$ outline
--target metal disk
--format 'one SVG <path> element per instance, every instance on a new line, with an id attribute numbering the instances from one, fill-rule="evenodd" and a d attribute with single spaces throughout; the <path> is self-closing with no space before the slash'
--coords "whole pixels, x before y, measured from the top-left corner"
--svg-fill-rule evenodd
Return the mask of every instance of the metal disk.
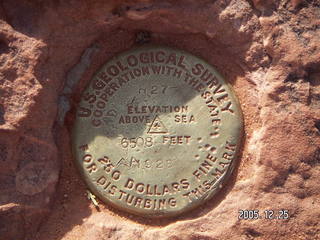
<path id="1" fill-rule="evenodd" d="M 184 51 L 161 46 L 146 46 L 122 53 L 105 64 L 94 77 L 83 94 L 77 110 L 73 134 L 73 151 L 76 162 L 84 179 L 91 191 L 103 201 L 119 209 L 143 216 L 160 217 L 177 215 L 194 208 L 214 196 L 221 187 L 228 179 L 233 168 L 240 145 L 243 129 L 242 113 L 237 100 L 231 88 L 216 70 L 203 60 Z"/>

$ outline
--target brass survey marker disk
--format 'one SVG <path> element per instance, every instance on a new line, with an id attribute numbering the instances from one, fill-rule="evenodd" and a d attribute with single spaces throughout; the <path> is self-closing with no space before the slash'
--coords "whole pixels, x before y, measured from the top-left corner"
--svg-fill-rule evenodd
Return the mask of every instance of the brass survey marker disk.
<path id="1" fill-rule="evenodd" d="M 237 100 L 230 87 L 217 72 L 214 68 L 201 59 L 183 51 L 160 46 L 146 46 L 122 53 L 105 64 L 93 78 L 90 84 L 83 94 L 78 107 L 73 132 L 73 151 L 80 171 L 91 191 L 105 202 L 117 208 L 139 215 L 152 217 L 173 216 L 194 208 L 213 196 L 226 181 L 232 171 L 240 145 L 243 123 L 241 111 Z"/>

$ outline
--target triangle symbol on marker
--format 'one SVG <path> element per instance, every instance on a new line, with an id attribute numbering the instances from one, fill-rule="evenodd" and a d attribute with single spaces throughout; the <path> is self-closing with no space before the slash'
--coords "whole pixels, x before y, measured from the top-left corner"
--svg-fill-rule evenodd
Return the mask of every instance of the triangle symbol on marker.
<path id="1" fill-rule="evenodd" d="M 163 134 L 168 132 L 168 131 L 158 116 L 156 116 L 153 121 L 148 131 L 149 134 L 158 134 L 163 133 Z"/>

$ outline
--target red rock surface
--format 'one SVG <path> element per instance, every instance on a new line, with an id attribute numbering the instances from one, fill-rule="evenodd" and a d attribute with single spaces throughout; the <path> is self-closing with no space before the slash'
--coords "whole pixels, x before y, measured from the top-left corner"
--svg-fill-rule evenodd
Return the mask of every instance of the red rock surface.
<path id="1" fill-rule="evenodd" d="M 0 240 L 36 239 L 40 240 L 167 239 L 316 239 L 320 239 L 320 186 L 320 3 L 316 0 L 278 0 L 268 1 L 256 0 L 248 1 L 242 0 L 130 1 L 66 0 L 62 1 L 22 0 L 2 0 L 0 4 Z M 243 148 L 236 170 L 226 187 L 214 198 L 200 208 L 180 217 L 164 220 L 150 220 L 129 215 L 99 204 L 99 212 L 86 197 L 86 189 L 74 168 L 70 148 L 70 132 L 75 107 L 81 92 L 99 66 L 116 54 L 145 42 L 158 43 L 181 48 L 205 59 L 217 68 L 233 86 L 240 100 L 245 118 L 245 135 Z M 238 209 L 288 209 L 291 217 L 287 220 L 238 220 Z"/>

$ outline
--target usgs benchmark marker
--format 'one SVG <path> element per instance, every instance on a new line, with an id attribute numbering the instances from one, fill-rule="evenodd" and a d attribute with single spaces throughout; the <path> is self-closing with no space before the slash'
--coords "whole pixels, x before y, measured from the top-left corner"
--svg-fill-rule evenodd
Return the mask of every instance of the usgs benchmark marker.
<path id="1" fill-rule="evenodd" d="M 151 217 L 174 216 L 195 208 L 215 195 L 230 176 L 235 164 L 235 159 L 239 150 L 243 128 L 242 114 L 237 100 L 230 87 L 211 65 L 201 59 L 183 51 L 161 46 L 146 46 L 122 53 L 105 64 L 93 78 L 90 84 L 83 94 L 77 110 L 73 134 L 73 151 L 77 164 L 84 179 L 91 191 L 103 201 L 117 208 L 134 214 Z"/>

